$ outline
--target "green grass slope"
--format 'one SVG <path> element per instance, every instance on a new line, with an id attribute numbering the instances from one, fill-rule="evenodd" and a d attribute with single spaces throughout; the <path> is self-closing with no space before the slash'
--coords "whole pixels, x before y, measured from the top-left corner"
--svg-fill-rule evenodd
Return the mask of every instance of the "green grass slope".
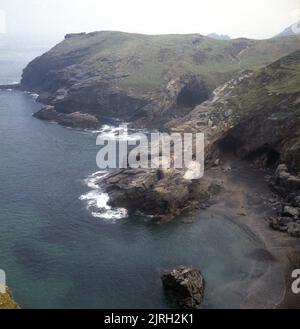
<path id="1" fill-rule="evenodd" d="M 296 36 L 259 41 L 246 39 L 226 40 L 216 40 L 196 34 L 184 35 L 156 35 L 156 36 L 105 31 L 70 36 L 47 53 L 33 62 L 33 66 L 39 71 L 39 75 L 32 83 L 25 70 L 23 82 L 26 85 L 46 85 L 45 78 L 51 72 L 52 79 L 54 70 L 64 71 L 64 79 L 83 79 L 93 77 L 99 77 L 112 80 L 119 86 L 126 90 L 144 93 L 153 91 L 161 87 L 164 82 L 184 74 L 198 74 L 204 77 L 212 89 L 230 78 L 237 72 L 244 69 L 258 69 L 300 48 L 300 37 Z"/>
<path id="2" fill-rule="evenodd" d="M 250 78 L 243 81 L 234 91 L 232 95 L 228 100 L 229 106 L 236 110 L 234 111 L 241 115 L 258 110 L 274 110 L 284 104 L 286 111 L 290 110 L 295 112 L 300 110 L 300 100 L 298 103 L 298 93 L 300 96 L 300 51 L 296 51 L 280 59 L 268 66 L 258 71 Z"/>

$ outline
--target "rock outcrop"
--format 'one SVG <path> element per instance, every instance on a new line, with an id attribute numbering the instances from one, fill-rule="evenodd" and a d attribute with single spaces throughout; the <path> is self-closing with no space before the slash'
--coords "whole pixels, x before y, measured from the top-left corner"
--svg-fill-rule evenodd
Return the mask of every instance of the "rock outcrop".
<path id="1" fill-rule="evenodd" d="M 292 236 L 300 238 L 300 177 L 295 176 L 288 172 L 288 167 L 284 164 L 280 164 L 275 171 L 274 178 L 270 181 L 272 189 L 276 191 L 281 197 L 282 201 L 278 205 L 278 212 L 277 217 L 269 219 L 270 227 L 274 229 L 282 232 L 286 232 Z"/>
<path id="2" fill-rule="evenodd" d="M 174 304 L 182 308 L 189 309 L 194 309 L 199 307 L 203 301 L 205 288 L 205 282 L 203 277 L 200 271 L 190 267 L 181 266 L 177 268 L 170 271 L 165 271 L 162 276 L 163 285 L 169 297 Z"/>
<path id="3" fill-rule="evenodd" d="M 61 125 L 67 127 L 75 128 L 90 129 L 95 129 L 100 127 L 101 125 L 97 118 L 90 114 L 85 113 L 75 112 L 68 114 L 60 113 L 55 110 L 54 106 L 44 106 L 41 110 L 34 114 L 35 117 L 42 120 L 56 122 Z"/>
<path id="4" fill-rule="evenodd" d="M 4 294 L 0 292 L 0 309 L 20 309 L 20 307 L 14 300 L 12 296 L 12 295 L 11 291 L 7 288 L 5 293 Z"/>
<path id="5" fill-rule="evenodd" d="M 183 211 L 195 206 L 193 202 L 196 202 L 197 196 L 196 190 L 199 185 L 191 180 L 184 179 L 182 172 L 175 170 L 145 169 L 122 169 L 114 172 L 99 181 L 98 184 L 103 187 L 105 191 L 109 194 L 110 200 L 109 202 L 112 207 L 120 207 L 128 209 L 130 213 L 139 212 L 151 216 L 156 219 L 163 220 L 167 220 L 171 219 Z"/>

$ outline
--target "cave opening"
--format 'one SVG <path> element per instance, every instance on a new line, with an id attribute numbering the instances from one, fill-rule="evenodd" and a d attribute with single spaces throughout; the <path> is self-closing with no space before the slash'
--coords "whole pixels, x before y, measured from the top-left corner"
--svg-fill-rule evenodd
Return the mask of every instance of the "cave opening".
<path id="1" fill-rule="evenodd" d="M 177 98 L 177 105 L 181 107 L 185 107 L 192 108 L 204 102 L 204 101 L 208 100 L 209 96 L 208 88 L 198 81 L 192 81 L 182 88 Z"/>
<path id="2" fill-rule="evenodd" d="M 275 167 L 278 163 L 280 159 L 280 154 L 275 150 L 271 149 L 268 153 L 267 164 L 268 167 Z"/>
<path id="3" fill-rule="evenodd" d="M 251 152 L 245 149 L 243 141 L 236 137 L 232 135 L 228 135 L 220 140 L 217 144 L 219 151 L 224 155 L 229 155 L 231 154 L 248 161 L 259 161 L 263 166 L 269 168 L 273 168 L 277 166 L 280 160 L 280 153 L 270 145 L 266 145 L 255 150 Z"/>
<path id="4" fill-rule="evenodd" d="M 231 154 L 236 154 L 236 151 L 242 146 L 242 142 L 237 138 L 229 135 L 230 136 L 227 136 L 221 140 L 219 141 L 218 146 L 222 153 L 228 154 L 233 153 Z"/>
<path id="5" fill-rule="evenodd" d="M 263 162 L 265 167 L 271 168 L 276 166 L 278 163 L 280 159 L 280 154 L 273 148 L 269 146 L 265 146 L 253 152 L 246 157 L 247 160 L 251 160 L 252 161 L 258 159 L 262 159 L 262 163 Z"/>

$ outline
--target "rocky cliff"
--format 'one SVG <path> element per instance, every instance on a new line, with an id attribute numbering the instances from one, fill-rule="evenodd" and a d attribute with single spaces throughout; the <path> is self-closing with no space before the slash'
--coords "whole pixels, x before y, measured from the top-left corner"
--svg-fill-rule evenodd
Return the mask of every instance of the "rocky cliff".
<path id="1" fill-rule="evenodd" d="M 300 237 L 300 105 L 300 50 L 280 59 L 256 72 L 245 72 L 239 77 L 228 82 L 215 90 L 214 97 L 198 106 L 189 114 L 183 118 L 170 122 L 166 127 L 172 131 L 185 132 L 203 131 L 206 136 L 206 152 L 208 164 L 218 165 L 223 154 L 233 154 L 239 158 L 251 161 L 257 168 L 269 168 L 274 175 L 269 180 L 270 186 L 280 197 L 281 201 L 276 203 L 277 217 L 269 218 L 270 225 L 273 229 L 288 233 L 293 236 Z"/>
<path id="2" fill-rule="evenodd" d="M 281 162 L 285 162 L 293 173 L 300 173 L 300 167 L 299 123 L 300 117 L 300 82 L 299 78 L 300 68 L 300 51 L 296 51 L 257 71 L 248 71 L 215 90 L 213 98 L 197 107 L 189 114 L 181 119 L 170 122 L 166 127 L 174 131 L 205 131 L 210 148 L 213 152 L 217 149 L 232 151 L 240 158 L 260 161 L 263 166 L 274 166 Z"/>
<path id="3" fill-rule="evenodd" d="M 35 115 L 41 119 L 56 121 L 64 125 L 91 128 L 102 124 L 108 117 L 132 122 L 134 126 L 151 128 L 157 126 L 173 132 L 205 132 L 207 164 L 218 165 L 222 153 L 230 152 L 241 158 L 250 160 L 261 166 L 273 168 L 284 162 L 289 173 L 297 180 L 300 170 L 299 122 L 300 118 L 300 56 L 298 36 L 260 41 L 244 39 L 220 41 L 196 35 L 148 36 L 115 32 L 95 32 L 97 33 L 68 35 L 64 41 L 42 56 L 36 59 L 23 71 L 22 88 L 39 93 L 41 101 L 48 105 Z M 105 178 L 104 185 L 113 206 L 120 206 L 165 218 L 173 217 L 195 202 L 205 194 L 200 184 L 184 179 L 182 172 L 145 171 L 129 169 L 115 172 Z"/>
<path id="4" fill-rule="evenodd" d="M 138 127 L 161 126 L 173 118 L 178 118 L 187 114 L 197 105 L 208 99 L 214 89 L 244 69 L 256 69 L 298 49 L 299 36 L 262 41 L 244 39 L 228 40 L 216 40 L 196 34 L 192 35 L 172 35 L 150 36 L 107 31 L 102 32 L 71 34 L 66 36 L 65 40 L 48 52 L 32 61 L 24 70 L 21 87 L 39 94 L 41 102 L 52 107 L 45 108 L 37 117 L 56 121 L 64 125 L 88 127 L 100 125 L 109 118 L 116 118 L 132 123 Z M 90 115 L 88 124 L 85 116 L 81 122 L 81 113 Z M 68 115 L 77 113 L 74 119 Z"/>

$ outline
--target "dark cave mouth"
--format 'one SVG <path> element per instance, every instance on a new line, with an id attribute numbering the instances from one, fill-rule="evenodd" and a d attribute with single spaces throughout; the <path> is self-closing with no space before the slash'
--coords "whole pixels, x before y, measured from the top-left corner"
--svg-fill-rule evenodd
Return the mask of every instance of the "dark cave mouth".
<path id="1" fill-rule="evenodd" d="M 245 159 L 250 161 L 254 161 L 257 159 L 262 159 L 263 163 L 264 163 L 265 167 L 270 168 L 275 167 L 279 162 L 280 158 L 280 154 L 273 148 L 269 146 L 265 146 L 251 153 L 245 157 Z"/>
<path id="2" fill-rule="evenodd" d="M 177 104 L 179 107 L 192 108 L 200 104 L 209 99 L 209 92 L 207 88 L 204 84 L 197 81 L 193 81 L 184 86 L 177 97 Z"/>
<path id="3" fill-rule="evenodd" d="M 265 166 L 263 167 L 272 168 L 274 167 L 279 163 L 280 159 L 280 153 L 276 149 L 269 145 L 265 145 L 261 147 L 256 150 L 250 152 L 245 148 L 244 144 L 241 140 L 236 137 L 228 135 L 217 143 L 218 148 L 222 154 L 231 154 L 239 158 L 249 161 L 253 162 L 258 160 Z"/>

